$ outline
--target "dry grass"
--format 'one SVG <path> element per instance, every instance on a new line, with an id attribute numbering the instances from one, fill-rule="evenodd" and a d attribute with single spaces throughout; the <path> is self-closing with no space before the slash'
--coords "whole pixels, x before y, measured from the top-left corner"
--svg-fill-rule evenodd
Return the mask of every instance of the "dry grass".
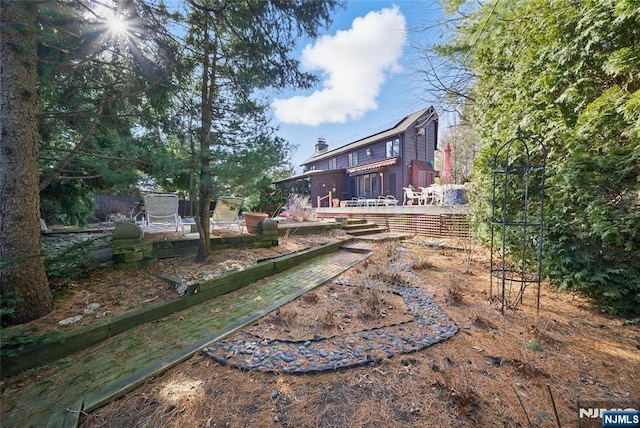
<path id="1" fill-rule="evenodd" d="M 273 315 L 269 315 L 269 321 L 274 324 L 278 326 L 284 327 L 290 329 L 295 325 L 297 314 L 296 310 L 279 308 L 274 311 Z"/>
<path id="2" fill-rule="evenodd" d="M 460 276 L 455 274 L 455 272 L 449 272 L 446 277 L 446 285 L 445 283 L 446 290 L 445 301 L 448 306 L 452 306 L 459 305 L 463 304 L 464 300 L 464 295 L 466 287 L 465 280 Z"/>
<path id="3" fill-rule="evenodd" d="M 360 311 L 359 316 L 362 320 L 367 321 L 378 320 L 386 316 L 388 311 L 386 311 L 389 302 L 388 293 L 379 286 L 375 285 L 367 287 L 358 287 L 360 292 L 359 295 L 363 303 L 362 304 L 363 309 Z"/>
<path id="4" fill-rule="evenodd" d="M 408 267 L 406 262 L 401 259 L 397 242 L 389 242 L 378 245 L 372 256 L 360 266 L 355 268 L 360 275 L 357 281 L 358 284 L 368 287 L 374 284 L 404 285 L 407 282 L 405 276 Z"/>
<path id="5" fill-rule="evenodd" d="M 552 392 L 562 426 L 576 426 L 576 397 L 618 400 L 637 396 L 640 380 L 640 329 L 619 319 L 601 314 L 585 299 L 576 295 L 543 289 L 540 316 L 536 317 L 534 295 L 528 291 L 521 306 L 501 314 L 498 306 L 488 301 L 489 280 L 485 254 L 481 248 L 472 247 L 473 260 L 469 263 L 468 252 L 461 250 L 431 250 L 418 246 L 406 245 L 411 251 L 404 253 L 384 248 L 367 263 L 350 270 L 341 281 L 352 286 L 327 285 L 281 309 L 281 316 L 295 306 L 297 315 L 289 321 L 312 337 L 321 322 L 335 330 L 358 321 L 336 302 L 353 298 L 362 298 L 358 308 L 373 307 L 359 281 L 366 277 L 371 284 L 382 280 L 380 273 L 389 267 L 388 261 L 414 257 L 415 250 L 425 251 L 432 266 L 425 269 L 414 269 L 418 276 L 411 279 L 411 285 L 423 287 L 462 329 L 450 340 L 417 353 L 397 356 L 373 367 L 363 367 L 308 376 L 242 372 L 198 355 L 150 381 L 126 396 L 83 418 L 82 427 L 150 427 L 173 426 L 226 427 L 447 427 L 522 426 L 557 427 L 548 390 Z M 384 310 L 391 316 L 404 309 L 387 303 Z M 318 317 L 305 325 L 302 320 Z M 353 317 L 350 323 L 344 323 L 347 316 Z M 402 279 L 407 275 L 398 268 Z"/>
<path id="6" fill-rule="evenodd" d="M 433 267 L 433 263 L 429 260 L 429 251 L 423 249 L 419 249 L 416 251 L 414 251 L 413 256 L 411 268 L 415 270 L 421 270 L 428 269 Z"/>
<path id="7" fill-rule="evenodd" d="M 295 221 L 315 221 L 317 218 L 315 212 L 311 207 L 309 197 L 302 195 L 294 194 L 289 197 L 288 204 L 288 210 L 292 215 L 292 219 Z"/>

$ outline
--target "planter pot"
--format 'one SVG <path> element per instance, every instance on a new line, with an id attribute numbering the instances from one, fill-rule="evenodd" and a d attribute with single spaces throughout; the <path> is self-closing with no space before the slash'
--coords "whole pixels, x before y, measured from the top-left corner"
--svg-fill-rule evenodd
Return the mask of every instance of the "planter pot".
<path id="1" fill-rule="evenodd" d="M 254 212 L 247 212 L 243 214 L 245 221 L 248 233 L 254 234 L 258 232 L 258 224 L 264 219 L 268 218 L 268 214 L 264 213 Z"/>

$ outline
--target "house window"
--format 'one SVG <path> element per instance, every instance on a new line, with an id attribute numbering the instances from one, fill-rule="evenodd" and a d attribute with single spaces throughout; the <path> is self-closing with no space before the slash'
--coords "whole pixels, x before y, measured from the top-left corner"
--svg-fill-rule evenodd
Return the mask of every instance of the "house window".
<path id="1" fill-rule="evenodd" d="M 350 152 L 348 156 L 349 167 L 357 166 L 358 164 L 358 153 L 356 152 Z"/>
<path id="2" fill-rule="evenodd" d="M 399 156 L 399 139 L 393 139 L 395 140 L 387 141 L 386 144 L 386 157 L 388 158 L 395 157 Z"/>
<path id="3" fill-rule="evenodd" d="M 334 157 L 334 158 L 329 159 L 328 169 L 330 170 L 334 170 L 337 169 L 337 158 Z"/>
<path id="4" fill-rule="evenodd" d="M 358 197 L 373 197 L 377 196 L 377 174 L 375 173 L 373 174 L 366 174 L 357 177 Z"/>

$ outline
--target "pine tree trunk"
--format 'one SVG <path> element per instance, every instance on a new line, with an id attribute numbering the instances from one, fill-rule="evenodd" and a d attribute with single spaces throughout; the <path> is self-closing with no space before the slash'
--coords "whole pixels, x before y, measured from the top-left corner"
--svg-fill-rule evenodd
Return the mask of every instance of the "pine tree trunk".
<path id="1" fill-rule="evenodd" d="M 0 40 L 0 138 L 0 280 L 3 312 L 13 309 L 13 313 L 5 314 L 2 323 L 17 324 L 38 318 L 53 310 L 53 300 L 45 270 L 44 260 L 41 256 L 38 169 L 38 144 L 36 110 L 36 90 L 37 72 L 36 43 L 37 39 L 36 28 L 37 2 L 1 1 L 0 6 L 0 26 L 2 33 Z"/>
<path id="2" fill-rule="evenodd" d="M 200 137 L 200 173 L 198 207 L 197 219 L 199 235 L 198 251 L 195 260 L 197 262 L 204 262 L 211 253 L 210 246 L 210 220 L 209 216 L 212 197 L 212 179 L 210 166 L 211 162 L 211 131 L 213 119 L 212 103 L 216 80 L 215 66 L 216 42 L 211 45 L 207 19 L 205 19 L 203 27 L 204 33 L 204 59 L 202 67 L 201 105 L 202 111 Z"/>

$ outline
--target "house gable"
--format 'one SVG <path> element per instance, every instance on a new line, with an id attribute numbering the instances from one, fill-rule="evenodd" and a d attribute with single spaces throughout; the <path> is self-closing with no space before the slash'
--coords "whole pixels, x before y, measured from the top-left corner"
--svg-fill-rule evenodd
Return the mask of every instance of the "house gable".
<path id="1" fill-rule="evenodd" d="M 377 197 L 381 195 L 392 195 L 400 200 L 402 196 L 402 188 L 409 185 L 426 186 L 432 183 L 435 173 L 433 169 L 434 161 L 434 151 L 437 147 L 437 127 L 438 117 L 433 107 L 429 107 L 408 115 L 388 129 L 334 149 L 330 150 L 324 139 L 317 141 L 316 152 L 301 165 L 305 169 L 302 175 L 314 173 L 306 178 L 317 183 L 310 185 L 312 203 L 318 196 L 324 197 L 329 190 L 333 190 L 332 195 L 341 199 L 349 199 L 353 197 Z M 321 179 L 318 172 L 331 172 L 331 180 Z"/>
<path id="2" fill-rule="evenodd" d="M 433 122 L 437 122 L 438 117 L 433 107 L 429 107 L 408 115 L 391 128 L 353 142 L 335 149 L 317 152 L 301 164 L 303 167 L 314 164 L 316 165 L 320 161 L 346 153 L 359 150 L 368 146 L 383 142 L 411 131 L 411 127 L 422 127 L 427 126 Z"/>

